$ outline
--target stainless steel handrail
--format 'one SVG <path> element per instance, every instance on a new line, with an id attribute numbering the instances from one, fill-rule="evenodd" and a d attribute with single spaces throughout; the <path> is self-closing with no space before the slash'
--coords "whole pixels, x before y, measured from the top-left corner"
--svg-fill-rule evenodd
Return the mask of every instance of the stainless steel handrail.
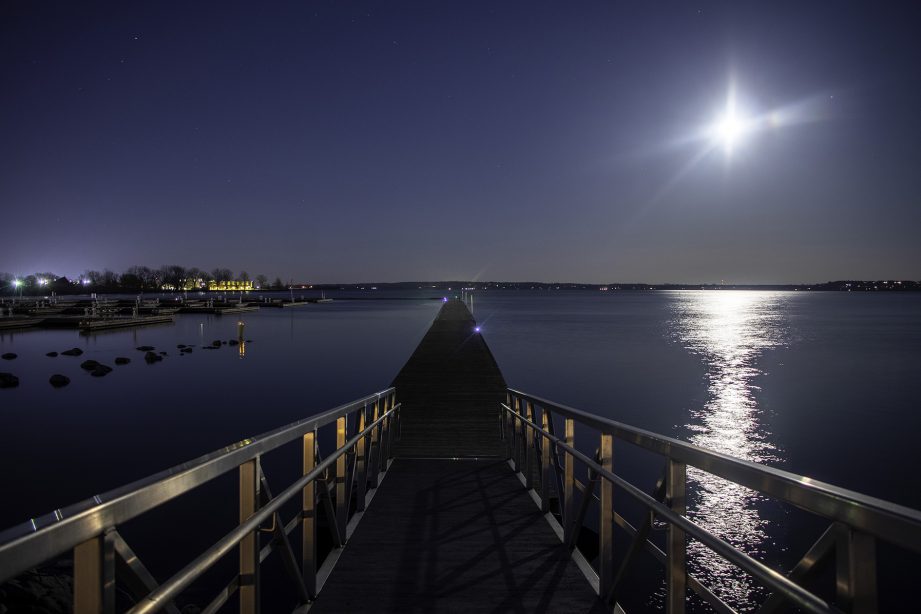
<path id="1" fill-rule="evenodd" d="M 636 500 L 670 523 L 676 525 L 724 558 L 763 582 L 767 587 L 782 593 L 794 603 L 808 611 L 823 614 L 840 611 L 775 570 L 754 559 L 685 517 L 676 513 L 634 485 L 604 468 L 593 459 L 569 445 L 559 438 L 544 430 L 537 424 L 523 416 L 516 415 L 515 419 L 519 420 L 531 427 L 537 433 L 587 465 L 599 476 L 621 487 Z M 500 406 L 511 415 L 516 413 L 504 403 Z"/>
<path id="2" fill-rule="evenodd" d="M 763 610 L 769 613 L 785 601 L 811 612 L 839 612 L 838 606 L 852 613 L 877 612 L 876 539 L 883 539 L 915 553 L 921 552 L 921 511 L 771 467 L 745 461 L 509 388 L 507 403 L 500 403 L 500 429 L 507 444 L 507 457 L 527 488 L 532 488 L 535 471 L 540 475 L 540 492 L 533 491 L 543 511 L 549 511 L 552 494 L 556 490 L 564 544 L 573 549 L 589 502 L 599 502 L 597 576 L 600 596 L 607 600 L 616 599 L 618 583 L 636 548 L 647 545 L 662 553 L 666 571 L 666 611 L 672 614 L 684 613 L 686 588 L 693 589 L 710 604 L 714 594 L 686 572 L 687 537 L 692 537 L 774 592 Z M 830 520 L 830 525 L 788 575 L 766 566 L 693 522 L 686 515 L 687 466 L 692 466 Z M 647 539 L 651 516 L 642 529 L 633 531 L 636 540 L 615 576 L 613 525 L 624 527 L 626 521 L 615 512 L 613 494 L 615 485 L 667 524 L 665 553 Z M 665 458 L 665 476 L 654 498 L 613 472 L 614 440 L 628 442 Z M 802 584 L 815 575 L 821 560 L 835 556 L 835 606 L 805 588 Z M 601 436 L 595 459 L 575 448 L 576 424 L 587 426 Z M 576 460 L 588 467 L 593 482 L 583 486 L 574 476 Z M 558 437 L 553 430 L 555 418 L 562 418 L 566 437 Z M 717 611 L 734 611 L 721 602 L 716 604 Z M 595 484 L 601 493 L 594 494 Z"/>
<path id="3" fill-rule="evenodd" d="M 609 432 L 617 438 L 792 504 L 808 511 L 849 525 L 862 531 L 921 553 L 921 511 L 910 508 L 783 470 L 739 459 L 672 438 L 634 427 L 510 388 L 508 393 L 565 417 L 569 417 L 603 432 Z"/>
<path id="4" fill-rule="evenodd" d="M 394 392 L 394 388 L 389 388 L 319 414 L 241 441 L 132 483 L 13 527 L 0 533 L 0 583 L 75 547 L 100 534 L 107 528 L 121 524 L 238 467 L 242 464 L 301 437 L 358 409 L 379 401 Z"/>
<path id="5" fill-rule="evenodd" d="M 234 548 L 246 536 L 256 530 L 288 501 L 302 493 L 302 489 L 310 482 L 317 479 L 324 471 L 333 466 L 340 456 L 352 449 L 359 440 L 367 436 L 381 423 L 399 409 L 398 403 L 349 440 L 333 454 L 322 461 L 311 471 L 297 480 L 268 503 L 177 573 L 130 610 L 127 614 L 144 614 L 157 611 L 199 577 L 221 558 Z"/>

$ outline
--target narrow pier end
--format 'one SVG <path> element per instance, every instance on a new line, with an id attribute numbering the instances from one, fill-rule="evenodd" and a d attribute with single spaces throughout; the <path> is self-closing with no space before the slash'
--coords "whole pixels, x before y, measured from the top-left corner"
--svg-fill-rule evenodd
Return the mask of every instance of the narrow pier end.
<path id="1" fill-rule="evenodd" d="M 506 383 L 493 356 L 476 327 L 476 322 L 465 304 L 459 300 L 446 301 L 431 327 L 392 384 L 397 390 L 397 399 L 401 403 L 402 435 L 395 451 L 397 457 L 453 458 L 458 457 L 498 457 L 504 455 L 499 433 L 499 403 L 505 399 Z"/>

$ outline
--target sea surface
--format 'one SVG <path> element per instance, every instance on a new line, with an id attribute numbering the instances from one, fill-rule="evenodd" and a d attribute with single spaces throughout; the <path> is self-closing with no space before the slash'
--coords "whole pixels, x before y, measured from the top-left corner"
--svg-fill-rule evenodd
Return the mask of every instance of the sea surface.
<path id="1" fill-rule="evenodd" d="M 742 458 L 780 468 L 920 509 L 921 475 L 914 467 L 921 416 L 921 293 L 826 293 L 735 291 L 612 292 L 551 290 L 475 292 L 474 315 L 510 387 Z M 34 331 L 0 334 L 0 353 L 18 353 L 16 360 L 0 362 L 0 369 L 20 376 L 20 388 L 0 390 L 0 431 L 3 435 L 0 528 L 7 527 L 275 427 L 387 387 L 424 334 L 440 307 L 442 290 L 424 289 L 409 292 L 379 291 L 328 294 L 335 302 L 227 316 L 180 315 L 176 324 L 83 336 L 74 331 Z M 777 564 L 792 566 L 828 524 L 698 470 L 689 469 L 689 515 L 704 527 L 756 557 Z M 689 569 L 737 608 L 766 595 L 761 587 L 704 548 L 691 543 Z M 663 462 L 617 447 L 614 470 L 651 492 Z M 117 355 L 133 359 L 101 379 L 80 370 L 79 363 L 89 358 L 112 366 Z M 661 604 L 661 581 L 655 580 L 632 605 L 654 610 Z M 904 567 L 900 552 L 880 547 L 881 572 Z M 244 323 L 245 345 L 203 351 L 202 346 L 238 337 L 238 321 Z M 148 366 L 136 346 L 151 345 L 168 354 L 163 361 Z M 54 372 L 70 376 L 71 385 L 55 390 L 47 381 Z M 48 358 L 45 353 L 80 346 L 84 356 Z M 593 433 L 579 432 L 578 445 L 591 453 L 597 444 Z M 195 345 L 191 354 L 180 355 L 177 344 Z"/>

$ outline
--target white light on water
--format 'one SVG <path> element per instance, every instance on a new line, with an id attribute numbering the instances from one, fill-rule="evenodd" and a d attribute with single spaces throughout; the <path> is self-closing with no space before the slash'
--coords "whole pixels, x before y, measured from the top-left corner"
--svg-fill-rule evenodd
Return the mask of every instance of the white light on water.
<path id="1" fill-rule="evenodd" d="M 785 296 L 781 293 L 733 291 L 702 291 L 682 295 L 675 305 L 674 327 L 676 340 L 701 359 L 706 369 L 707 399 L 700 407 L 692 409 L 690 422 L 686 426 L 690 443 L 745 460 L 769 464 L 780 460 L 780 451 L 774 446 L 757 397 L 758 379 L 764 376 L 761 366 L 762 357 L 767 351 L 787 345 L 787 326 L 785 318 Z M 753 555 L 766 548 L 771 536 L 771 520 L 761 512 L 766 497 L 756 492 L 698 469 L 688 467 L 689 485 L 688 516 L 712 533 Z M 689 545 L 689 569 L 702 578 L 730 605 L 736 608 L 764 597 L 758 586 L 721 557 L 697 542 Z"/>

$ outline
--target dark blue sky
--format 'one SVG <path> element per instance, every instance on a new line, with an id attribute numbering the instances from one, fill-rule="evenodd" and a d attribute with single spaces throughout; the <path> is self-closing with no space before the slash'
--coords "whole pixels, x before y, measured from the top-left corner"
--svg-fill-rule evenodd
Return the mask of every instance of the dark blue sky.
<path id="1" fill-rule="evenodd" d="M 83 270 L 174 263 L 211 269 L 217 266 L 308 282 L 442 279 L 691 282 L 807 282 L 846 278 L 921 278 L 921 12 L 917 3 L 769 2 L 461 2 L 130 3 L 9 1 L 0 6 L 0 270 L 20 274 L 49 270 L 73 276 Z M 703 132 L 722 112 L 733 84 L 740 113 L 763 120 L 728 151 Z"/>

